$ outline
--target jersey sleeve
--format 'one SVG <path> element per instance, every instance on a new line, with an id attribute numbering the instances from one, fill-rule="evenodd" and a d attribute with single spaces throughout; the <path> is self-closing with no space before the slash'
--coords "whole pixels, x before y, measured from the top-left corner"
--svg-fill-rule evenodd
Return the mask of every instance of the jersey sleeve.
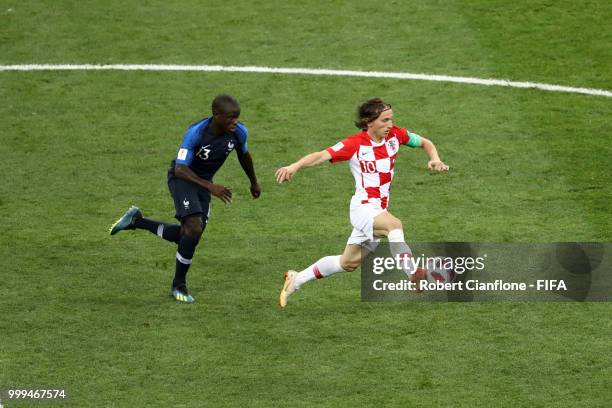
<path id="1" fill-rule="evenodd" d="M 183 140 L 178 151 L 176 159 L 176 164 L 186 165 L 190 165 L 192 163 L 194 154 L 195 147 L 198 142 L 200 133 L 200 123 L 191 126 L 184 134 Z"/>
<path id="2" fill-rule="evenodd" d="M 331 162 L 334 163 L 348 160 L 357 152 L 358 144 L 355 138 L 348 137 L 333 146 L 326 148 L 327 152 L 331 155 Z"/>
<path id="3" fill-rule="evenodd" d="M 403 128 L 398 128 L 397 136 L 400 143 L 407 145 L 414 148 L 421 146 L 421 137 L 417 134 L 409 131 Z"/>
<path id="4" fill-rule="evenodd" d="M 241 153 L 244 154 L 248 153 L 248 129 L 244 124 L 240 123 L 238 123 L 235 133 L 236 136 L 239 144 L 239 148 Z"/>

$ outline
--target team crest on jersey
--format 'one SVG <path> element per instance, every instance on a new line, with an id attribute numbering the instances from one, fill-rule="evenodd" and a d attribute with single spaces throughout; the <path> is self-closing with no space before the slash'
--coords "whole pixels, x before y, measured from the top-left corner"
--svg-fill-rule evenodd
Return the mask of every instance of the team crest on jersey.
<path id="1" fill-rule="evenodd" d="M 396 137 L 393 137 L 386 142 L 386 145 L 389 156 L 393 156 L 398 152 L 399 148 L 399 143 Z"/>
<path id="2" fill-rule="evenodd" d="M 233 141 L 230 140 L 227 145 L 227 152 L 228 154 L 233 150 L 235 146 Z"/>

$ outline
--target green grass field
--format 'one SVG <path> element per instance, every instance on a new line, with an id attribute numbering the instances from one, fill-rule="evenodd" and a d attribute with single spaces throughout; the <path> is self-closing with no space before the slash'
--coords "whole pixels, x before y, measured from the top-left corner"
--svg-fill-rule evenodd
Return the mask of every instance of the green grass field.
<path id="1" fill-rule="evenodd" d="M 350 232 L 347 204 L 355 188 L 346 164 L 304 170 L 290 185 L 275 185 L 274 170 L 310 152 L 325 148 L 355 131 L 352 122 L 357 103 L 376 95 L 392 102 L 397 123 L 433 140 L 452 171 L 446 175 L 428 173 L 424 153 L 406 148 L 397 160 L 391 211 L 404 221 L 407 239 L 414 241 L 535 242 L 612 241 L 612 190 L 609 167 L 612 157 L 612 99 L 566 93 L 403 80 L 223 73 L 77 71 L 69 72 L 0 72 L 0 166 L 4 176 L 0 188 L 3 231 L 0 238 L 0 387 L 65 387 L 71 397 L 65 406 L 283 407 L 418 406 L 606 407 L 612 399 L 612 306 L 608 303 L 361 303 L 358 273 L 342 274 L 304 286 L 283 312 L 275 305 L 284 269 L 303 269 L 321 256 L 340 253 Z M 612 3 L 601 1 L 481 1 L 291 2 L 105 1 L 0 1 L 0 64 L 57 63 L 143 63 L 253 65 L 373 70 L 471 76 L 612 89 Z M 247 180 L 234 156 L 230 158 L 215 180 L 235 188 L 234 203 L 226 206 L 217 200 L 188 278 L 197 303 L 187 306 L 174 303 L 167 294 L 173 273 L 175 247 L 141 230 L 110 237 L 106 228 L 133 203 L 153 218 L 171 221 L 174 209 L 166 185 L 166 169 L 175 154 L 186 126 L 208 113 L 210 100 L 218 93 L 233 93 L 242 104 L 242 120 L 251 128 L 250 147 L 264 192 L 259 200 L 250 199 Z"/>

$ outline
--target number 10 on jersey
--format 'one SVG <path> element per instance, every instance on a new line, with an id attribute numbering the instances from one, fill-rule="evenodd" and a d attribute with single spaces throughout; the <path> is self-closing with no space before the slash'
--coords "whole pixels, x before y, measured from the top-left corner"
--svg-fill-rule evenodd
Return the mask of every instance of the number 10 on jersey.
<path id="1" fill-rule="evenodd" d="M 374 161 L 366 161 L 361 160 L 359 161 L 360 165 L 362 174 L 363 173 L 377 173 L 376 164 Z"/>

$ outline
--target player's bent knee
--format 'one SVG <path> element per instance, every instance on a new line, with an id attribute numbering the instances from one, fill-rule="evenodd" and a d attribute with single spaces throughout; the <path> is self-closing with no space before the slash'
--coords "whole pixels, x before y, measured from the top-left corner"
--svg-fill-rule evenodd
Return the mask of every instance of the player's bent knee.
<path id="1" fill-rule="evenodd" d="M 398 219 L 394 217 L 391 222 L 390 225 L 389 231 L 397 229 L 403 230 L 403 226 L 401 220 Z"/>
<path id="2" fill-rule="evenodd" d="M 204 226 L 201 217 L 190 217 L 184 221 L 182 227 L 182 232 L 186 235 L 190 236 L 191 238 L 198 239 L 200 238 L 203 232 Z"/>
<path id="3" fill-rule="evenodd" d="M 374 230 L 375 236 L 387 236 L 389 232 L 398 229 L 403 230 L 403 226 L 401 220 L 400 220 L 391 214 L 385 213 L 379 216 L 380 218 L 376 217 L 375 219 Z"/>
<path id="4" fill-rule="evenodd" d="M 203 232 L 201 228 L 187 228 L 184 230 L 184 234 L 194 239 L 198 239 L 201 237 L 202 233 Z"/>
<path id="5" fill-rule="evenodd" d="M 360 264 L 359 262 L 351 261 L 341 261 L 341 266 L 345 272 L 351 272 L 358 268 Z"/>

